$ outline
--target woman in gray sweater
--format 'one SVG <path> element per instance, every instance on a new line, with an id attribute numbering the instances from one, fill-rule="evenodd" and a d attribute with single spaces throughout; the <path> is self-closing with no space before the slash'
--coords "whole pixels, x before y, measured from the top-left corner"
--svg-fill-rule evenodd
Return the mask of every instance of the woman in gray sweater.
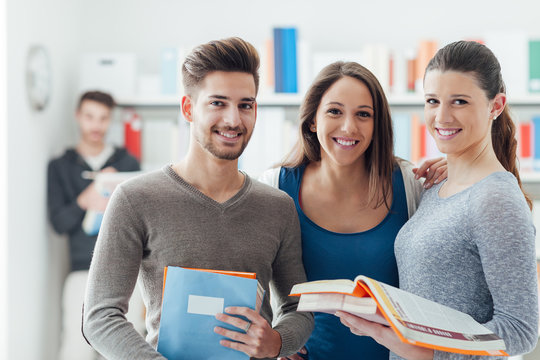
<path id="1" fill-rule="evenodd" d="M 506 107 L 505 87 L 497 59 L 487 47 L 475 42 L 459 41 L 446 46 L 438 52 L 428 65 L 424 79 L 426 124 L 440 151 L 448 155 L 448 179 L 424 192 L 418 210 L 400 231 L 394 245 L 399 272 L 400 288 L 469 314 L 504 340 L 508 355 L 522 354 L 533 350 L 538 338 L 538 301 L 535 253 L 535 232 L 530 211 L 531 202 L 523 192 L 516 162 L 515 127 Z M 346 314 L 339 314 L 343 323 L 351 328 L 352 333 L 371 336 L 391 350 L 391 359 L 493 359 L 497 357 L 462 355 L 428 349 L 402 343 L 390 329 Z"/>

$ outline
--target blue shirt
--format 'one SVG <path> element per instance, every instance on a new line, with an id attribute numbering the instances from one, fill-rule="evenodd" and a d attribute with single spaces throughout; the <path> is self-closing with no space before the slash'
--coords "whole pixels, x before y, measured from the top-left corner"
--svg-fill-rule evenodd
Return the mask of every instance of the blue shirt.
<path id="1" fill-rule="evenodd" d="M 305 166 L 294 168 L 281 168 L 279 180 L 279 188 L 288 193 L 294 199 L 301 226 L 303 260 L 308 281 L 331 279 L 352 279 L 361 274 L 397 287 L 398 283 L 398 274 L 394 250 L 394 242 L 397 234 L 408 218 L 408 214 L 403 176 L 398 166 L 394 171 L 392 177 L 393 200 L 390 210 L 384 219 L 372 229 L 357 233 L 338 233 L 327 230 L 317 225 L 306 216 L 300 206 L 298 197 Z M 338 317 L 323 313 L 315 313 L 315 328 L 306 345 L 309 360 L 347 359 L 351 358 L 375 360 L 389 358 L 389 351 L 369 337 L 355 336 L 348 328 L 341 324 Z"/>

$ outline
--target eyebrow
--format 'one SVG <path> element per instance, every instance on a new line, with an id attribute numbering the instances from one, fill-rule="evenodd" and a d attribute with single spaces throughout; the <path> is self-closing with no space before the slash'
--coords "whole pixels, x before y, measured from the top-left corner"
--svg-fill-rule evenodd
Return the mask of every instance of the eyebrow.
<path id="1" fill-rule="evenodd" d="M 337 102 L 333 101 L 335 102 L 330 102 L 325 105 L 338 105 L 343 107 L 345 105 L 339 102 Z M 361 105 L 356 108 L 368 108 L 372 110 L 373 110 L 373 107 L 372 107 L 368 105 Z"/>
<path id="2" fill-rule="evenodd" d="M 471 96 L 470 95 L 462 94 L 452 94 L 451 97 L 464 97 L 471 98 Z M 424 97 L 437 97 L 437 95 L 436 94 L 428 93 L 424 95 L 426 96 Z"/>
<path id="3" fill-rule="evenodd" d="M 220 95 L 211 95 L 207 98 L 210 98 L 222 100 L 231 100 L 231 98 L 226 96 Z M 253 97 L 245 97 L 247 98 L 242 98 L 241 101 L 251 102 L 255 102 L 257 100 Z"/>

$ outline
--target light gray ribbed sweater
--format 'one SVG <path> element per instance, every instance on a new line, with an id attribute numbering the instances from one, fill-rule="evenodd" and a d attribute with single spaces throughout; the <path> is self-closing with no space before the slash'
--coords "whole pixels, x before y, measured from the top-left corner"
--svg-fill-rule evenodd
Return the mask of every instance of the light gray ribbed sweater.
<path id="1" fill-rule="evenodd" d="M 272 286 L 272 294 L 281 306 L 273 328 L 280 333 L 283 343 L 280 356 L 292 354 L 305 343 L 313 328 L 313 319 L 310 313 L 296 312 L 297 298 L 287 297 L 292 285 L 306 280 L 301 258 L 300 232 L 296 211 L 292 200 L 284 193 L 246 177 L 243 188 L 232 198 L 223 203 L 219 203 L 206 196 L 178 176 L 168 165 L 163 169 L 128 181 L 116 189 L 107 208 L 91 265 L 85 301 L 83 331 L 92 346 L 108 359 L 164 359 L 154 349 L 157 344 L 161 305 L 164 267 L 169 265 L 189 267 L 254 272 L 267 291 Z M 147 310 L 146 326 L 148 330 L 147 343 L 125 319 L 128 302 L 138 276 Z M 271 323 L 272 310 L 267 296 L 260 312 Z"/>
<path id="2" fill-rule="evenodd" d="M 400 288 L 469 314 L 503 339 L 510 355 L 521 354 L 532 350 L 538 338 L 538 303 L 535 252 L 535 232 L 530 211 L 514 176 L 507 172 L 496 172 L 463 191 L 447 198 L 440 198 L 438 192 L 442 183 L 424 192 L 417 212 L 401 229 L 396 239 L 395 250 L 399 272 Z M 496 359 L 493 357 L 460 355 L 436 351 L 433 359 Z M 391 359 L 400 359 L 395 354 L 391 354 Z"/>

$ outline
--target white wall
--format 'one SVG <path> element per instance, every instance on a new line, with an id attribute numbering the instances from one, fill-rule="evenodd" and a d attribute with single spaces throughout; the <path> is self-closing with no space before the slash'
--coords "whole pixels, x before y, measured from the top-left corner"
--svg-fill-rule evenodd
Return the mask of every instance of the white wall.
<path id="1" fill-rule="evenodd" d="M 7 113 L 7 84 L 6 79 L 7 71 L 7 42 L 6 25 L 0 26 L 0 199 L 7 199 Z M 8 267 L 7 244 L 7 201 L 0 201 L 0 320 L 0 354 L 0 358 L 7 358 L 8 352 L 8 323 L 3 319 L 7 319 L 8 310 L 7 305 L 7 271 Z M 0 24 L 6 24 L 6 0 L 0 0 Z"/>
<path id="2" fill-rule="evenodd" d="M 540 36 L 538 21 L 540 2 L 536 0 L 494 0 L 489 2 L 458 0 L 446 3 L 421 0 L 406 1 L 302 0 L 214 0 L 192 1 L 164 0 L 117 0 L 113 2 L 106 0 L 85 1 L 85 17 L 89 22 L 83 24 L 82 34 L 86 50 L 92 51 L 130 51 L 139 54 L 142 72 L 158 72 L 160 48 L 168 46 L 192 46 L 209 40 L 233 36 L 240 36 L 257 45 L 271 35 L 271 27 L 278 25 L 294 25 L 298 27 L 300 36 L 307 40 L 315 51 L 340 51 L 357 49 L 364 43 L 383 42 L 398 50 L 416 46 L 419 39 L 433 38 L 444 43 L 466 37 L 476 38 L 489 31 L 520 28 L 535 36 Z M 100 18 L 100 26 L 92 26 L 91 19 Z"/>
<path id="3" fill-rule="evenodd" d="M 58 153 L 65 145 L 74 141 L 73 111 L 76 65 L 80 43 L 81 1 L 67 0 L 7 0 L 7 32 L 8 100 L 7 149 L 8 153 L 7 176 L 9 191 L 7 195 L 8 231 L 8 283 L 9 359 L 20 360 L 55 359 L 59 331 L 60 287 L 66 264 L 65 243 L 55 238 L 49 238 L 46 214 L 46 165 L 51 156 Z M 50 54 L 53 76 L 53 90 L 49 106 L 42 112 L 35 112 L 30 109 L 25 92 L 25 60 L 29 47 L 34 44 L 44 45 Z"/>

